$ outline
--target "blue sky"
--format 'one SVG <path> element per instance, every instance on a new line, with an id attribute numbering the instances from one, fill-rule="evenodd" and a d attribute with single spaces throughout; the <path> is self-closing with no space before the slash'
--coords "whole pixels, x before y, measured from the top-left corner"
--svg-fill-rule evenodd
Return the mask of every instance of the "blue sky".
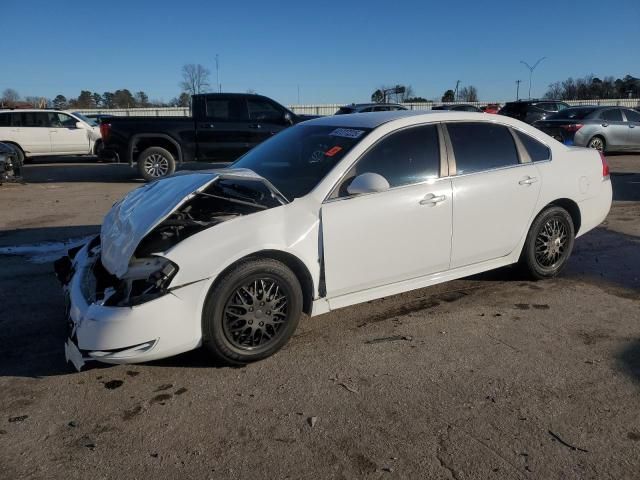
<path id="1" fill-rule="evenodd" d="M 82 1 L 1 0 L 0 89 L 15 88 L 22 95 L 77 96 L 81 89 L 102 92 L 123 88 L 146 91 L 150 98 L 168 100 L 179 94 L 180 69 L 184 63 L 201 63 L 211 70 L 215 84 L 215 54 L 220 57 L 220 81 L 225 92 L 252 89 L 286 104 L 297 102 L 299 85 L 301 103 L 339 103 L 367 101 L 371 93 L 382 84 L 411 84 L 417 95 L 438 99 L 446 89 L 455 87 L 456 80 L 476 86 L 482 100 L 515 98 L 515 80 L 522 79 L 521 94 L 527 90 L 528 72 L 519 60 L 533 62 L 541 56 L 549 57 L 535 70 L 532 95 L 541 96 L 550 82 L 589 74 L 622 76 L 628 73 L 640 77 L 640 0 L 592 1 L 436 1 L 283 1 L 275 2 L 246 0 L 237 2 L 176 0 Z"/>

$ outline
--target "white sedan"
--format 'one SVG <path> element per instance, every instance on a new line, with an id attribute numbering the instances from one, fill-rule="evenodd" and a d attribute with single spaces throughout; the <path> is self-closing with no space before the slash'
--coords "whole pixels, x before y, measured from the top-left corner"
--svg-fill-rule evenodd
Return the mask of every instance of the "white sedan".
<path id="1" fill-rule="evenodd" d="M 535 280 L 556 276 L 566 264 L 576 238 L 600 224 L 608 214 L 613 196 L 607 163 L 598 151 L 565 146 L 529 125 L 508 117 L 466 112 L 382 112 L 318 118 L 289 128 L 251 150 L 226 170 L 186 172 L 137 188 L 115 205 L 105 218 L 100 235 L 55 265 L 68 297 L 69 338 L 65 346 L 67 358 L 79 369 L 88 359 L 117 364 L 159 359 L 204 346 L 216 357 L 230 363 L 241 364 L 265 358 L 280 349 L 292 335 L 303 312 L 309 316 L 516 263 Z"/>

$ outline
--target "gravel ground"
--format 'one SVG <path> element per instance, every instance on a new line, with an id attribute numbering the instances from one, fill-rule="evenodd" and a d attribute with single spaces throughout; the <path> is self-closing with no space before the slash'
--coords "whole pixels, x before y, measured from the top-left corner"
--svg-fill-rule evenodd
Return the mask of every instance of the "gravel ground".
<path id="1" fill-rule="evenodd" d="M 615 203 L 604 225 L 578 240 L 568 268 L 558 279 L 542 282 L 521 281 L 508 268 L 372 302 L 303 321 L 293 340 L 276 356 L 240 369 L 213 364 L 201 350 L 152 364 L 95 368 L 73 374 L 64 363 L 63 297 L 52 273 L 51 258 L 27 247 L 22 256 L 7 255 L 6 247 L 77 239 L 98 230 L 101 219 L 113 202 L 140 183 L 126 165 L 99 164 L 85 158 L 44 160 L 25 167 L 25 184 L 1 185 L 0 252 L 0 478 L 277 478 L 610 479 L 636 479 L 640 470 L 640 416 L 638 410 L 640 371 L 640 155 L 610 156 Z"/>

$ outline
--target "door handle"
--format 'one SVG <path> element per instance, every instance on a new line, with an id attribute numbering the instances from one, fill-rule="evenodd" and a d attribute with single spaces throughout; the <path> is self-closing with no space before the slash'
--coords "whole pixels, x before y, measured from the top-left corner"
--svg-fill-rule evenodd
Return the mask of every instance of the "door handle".
<path id="1" fill-rule="evenodd" d="M 631 124 L 630 123 L 629 128 L 635 128 L 635 125 Z"/>
<path id="2" fill-rule="evenodd" d="M 537 182 L 538 181 L 537 177 L 533 177 L 529 176 L 519 181 L 519 184 L 522 185 L 530 185 Z"/>
<path id="3" fill-rule="evenodd" d="M 421 205 L 429 205 L 434 206 L 446 200 L 446 195 L 441 195 L 437 196 L 433 193 L 429 193 L 418 203 Z"/>
<path id="4" fill-rule="evenodd" d="M 602 123 L 601 126 L 604 127 L 608 127 L 608 123 L 604 122 L 606 123 Z"/>
<path id="5" fill-rule="evenodd" d="M 258 129 L 262 128 L 262 125 L 260 124 L 250 124 L 249 127 L 252 128 Z"/>

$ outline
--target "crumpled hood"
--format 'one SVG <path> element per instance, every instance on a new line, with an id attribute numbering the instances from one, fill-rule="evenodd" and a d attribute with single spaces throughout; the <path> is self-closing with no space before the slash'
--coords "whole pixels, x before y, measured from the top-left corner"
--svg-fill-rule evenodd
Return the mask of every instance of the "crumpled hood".
<path id="1" fill-rule="evenodd" d="M 120 278 L 127 272 L 129 263 L 140 241 L 160 223 L 191 198 L 219 178 L 246 178 L 263 179 L 251 170 L 245 169 L 226 169 L 191 172 L 181 172 L 171 177 L 146 184 L 130 192 L 112 207 L 105 217 L 101 229 L 101 260 L 104 267 L 111 273 Z"/>

